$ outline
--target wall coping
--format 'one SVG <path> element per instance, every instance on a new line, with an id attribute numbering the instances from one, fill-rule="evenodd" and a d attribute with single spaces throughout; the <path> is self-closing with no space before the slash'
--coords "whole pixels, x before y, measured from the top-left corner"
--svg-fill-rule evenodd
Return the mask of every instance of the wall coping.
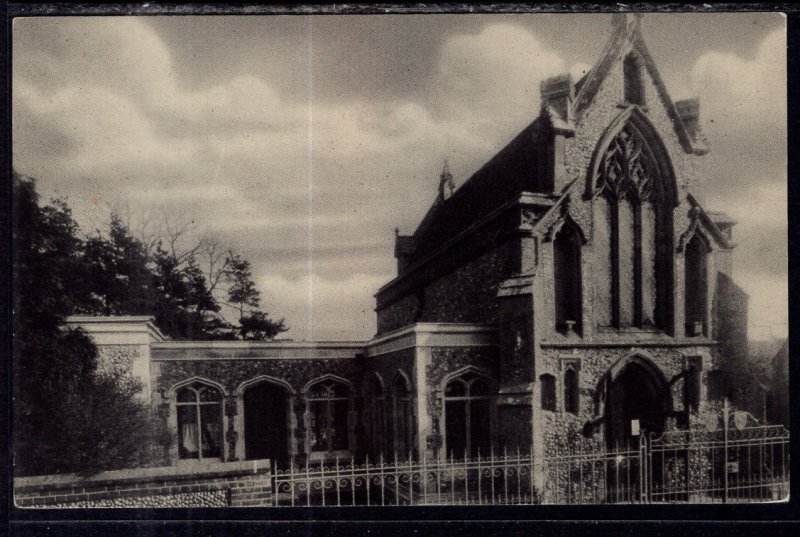
<path id="1" fill-rule="evenodd" d="M 83 477 L 76 474 L 59 474 L 18 478 L 13 479 L 15 494 L 44 490 L 100 487 L 134 482 L 138 484 L 154 482 L 193 480 L 222 477 L 254 475 L 269 472 L 271 467 L 271 461 L 267 459 L 260 460 L 227 462 L 213 462 L 160 467 L 104 471 L 89 477 Z"/>
<path id="2" fill-rule="evenodd" d="M 395 330 L 370 340 L 365 350 L 367 356 L 375 356 L 408 348 L 419 347 L 475 347 L 496 346 L 497 327 L 493 325 L 465 323 L 416 323 Z"/>
<path id="3" fill-rule="evenodd" d="M 145 333 L 155 342 L 163 342 L 166 338 L 157 326 L 153 317 L 149 316 L 103 316 L 81 315 L 73 315 L 66 318 L 66 325 L 82 327 L 88 334 L 109 333 Z"/>
<path id="4" fill-rule="evenodd" d="M 674 339 L 655 339 L 629 340 L 596 338 L 585 340 L 566 340 L 562 341 L 554 340 L 544 340 L 539 343 L 540 348 L 590 348 L 594 347 L 601 348 L 621 348 L 652 347 L 673 348 L 696 347 L 713 347 L 718 345 L 717 341 L 706 338 Z"/>
<path id="5" fill-rule="evenodd" d="M 235 359 L 308 359 L 355 358 L 357 354 L 375 355 L 385 353 L 380 349 L 394 343 L 393 347 L 404 348 L 416 346 L 495 346 L 497 329 L 494 325 L 466 323 L 416 323 L 398 329 L 367 341 L 271 341 L 267 342 L 237 341 L 164 341 L 151 344 L 154 361 L 185 361 Z M 190 355 L 174 354 L 169 351 L 207 351 L 213 355 Z M 301 351 L 316 351 L 333 353 L 316 356 Z M 264 355 L 258 351 L 275 351 L 275 356 Z"/>
<path id="6" fill-rule="evenodd" d="M 305 349 L 351 349 L 359 352 L 368 343 L 364 341 L 245 341 L 237 340 L 233 341 L 193 340 L 191 341 L 164 341 L 152 344 L 152 349 L 194 349 L 199 348 L 222 349 Z"/>

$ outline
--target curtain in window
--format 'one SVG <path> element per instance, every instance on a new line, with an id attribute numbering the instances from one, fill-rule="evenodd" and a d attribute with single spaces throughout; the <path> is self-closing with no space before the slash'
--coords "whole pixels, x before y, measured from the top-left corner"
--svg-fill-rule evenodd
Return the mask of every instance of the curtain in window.
<path id="1" fill-rule="evenodd" d="M 179 389 L 176 399 L 176 406 L 178 426 L 178 437 L 179 458 L 186 459 L 218 458 L 222 456 L 222 397 L 220 392 L 215 388 L 198 383 Z"/>

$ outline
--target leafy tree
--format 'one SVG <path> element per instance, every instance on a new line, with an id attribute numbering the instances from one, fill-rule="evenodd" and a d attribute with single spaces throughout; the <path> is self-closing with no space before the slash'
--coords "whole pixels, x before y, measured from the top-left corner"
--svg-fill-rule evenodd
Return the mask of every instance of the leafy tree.
<path id="1" fill-rule="evenodd" d="M 266 313 L 259 311 L 255 311 L 241 317 L 239 321 L 240 325 L 239 331 L 243 340 L 268 340 L 287 330 L 282 319 L 276 322 L 271 320 Z"/>
<path id="2" fill-rule="evenodd" d="M 232 326 L 219 315 L 220 307 L 209 288 L 205 277 L 194 258 L 190 257 L 181 263 L 171 254 L 159 248 L 154 256 L 156 288 L 159 293 L 154 309 L 155 321 L 163 331 L 178 339 L 235 339 L 235 334 Z"/>
<path id="3" fill-rule="evenodd" d="M 228 288 L 227 293 L 228 301 L 238 309 L 240 318 L 245 316 L 245 308 L 257 308 L 260 301 L 260 294 L 256 287 L 252 278 L 252 274 L 249 262 L 233 251 L 229 251 L 226 261 L 225 279 L 228 284 Z"/>
<path id="4" fill-rule="evenodd" d="M 246 340 L 259 340 L 270 339 L 287 330 L 282 319 L 276 322 L 270 319 L 266 313 L 259 310 L 260 300 L 260 294 L 254 283 L 249 262 L 231 250 L 225 262 L 226 268 L 224 274 L 225 279 L 228 285 L 227 295 L 228 301 L 239 311 L 239 336 Z"/>
<path id="5" fill-rule="evenodd" d="M 57 200 L 44 207 L 40 206 L 34 181 L 14 174 L 14 223 L 12 236 L 15 254 L 14 286 L 15 292 L 13 385 L 14 397 L 14 462 L 17 475 L 71 472 L 90 473 L 94 471 L 146 463 L 152 455 L 151 448 L 163 435 L 163 427 L 152 417 L 148 406 L 135 395 L 138 387 L 113 374 L 99 374 L 97 368 L 97 348 L 82 330 L 64 327 L 65 317 L 87 302 L 96 300 L 86 282 L 88 268 L 84 254 L 84 243 L 77 235 L 78 228 L 67 205 Z"/>
<path id="6" fill-rule="evenodd" d="M 149 259 L 143 244 L 131 234 L 118 215 L 112 214 L 107 238 L 99 233 L 86 241 L 83 253 L 87 271 L 83 277 L 91 298 L 87 303 L 79 305 L 76 309 L 83 313 L 92 313 L 106 315 L 143 315 L 152 314 L 153 305 L 157 299 L 154 276 L 149 266 Z"/>

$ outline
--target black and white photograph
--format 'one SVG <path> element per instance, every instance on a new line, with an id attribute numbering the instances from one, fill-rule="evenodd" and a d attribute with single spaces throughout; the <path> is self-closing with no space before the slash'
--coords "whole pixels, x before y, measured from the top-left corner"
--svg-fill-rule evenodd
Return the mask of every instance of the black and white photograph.
<path id="1" fill-rule="evenodd" d="M 786 15 L 776 12 L 634 12 L 599 13 L 322 13 L 70 15 L 41 14 L 13 18 L 11 63 L 13 296 L 13 502 L 18 510 L 96 508 L 245 508 L 265 510 L 399 506 L 783 504 L 790 497 Z"/>

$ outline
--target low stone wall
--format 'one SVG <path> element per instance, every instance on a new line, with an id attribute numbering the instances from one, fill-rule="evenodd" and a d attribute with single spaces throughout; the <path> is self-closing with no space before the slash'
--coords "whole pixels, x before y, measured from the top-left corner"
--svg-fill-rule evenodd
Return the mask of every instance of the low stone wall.
<path id="1" fill-rule="evenodd" d="M 268 460 L 223 463 L 219 462 L 203 464 L 126 470 L 108 471 L 84 478 L 73 474 L 54 475 L 14 479 L 14 495 L 15 505 L 20 508 L 90 508 L 227 507 L 272 506 L 272 493 L 270 464 Z"/>

